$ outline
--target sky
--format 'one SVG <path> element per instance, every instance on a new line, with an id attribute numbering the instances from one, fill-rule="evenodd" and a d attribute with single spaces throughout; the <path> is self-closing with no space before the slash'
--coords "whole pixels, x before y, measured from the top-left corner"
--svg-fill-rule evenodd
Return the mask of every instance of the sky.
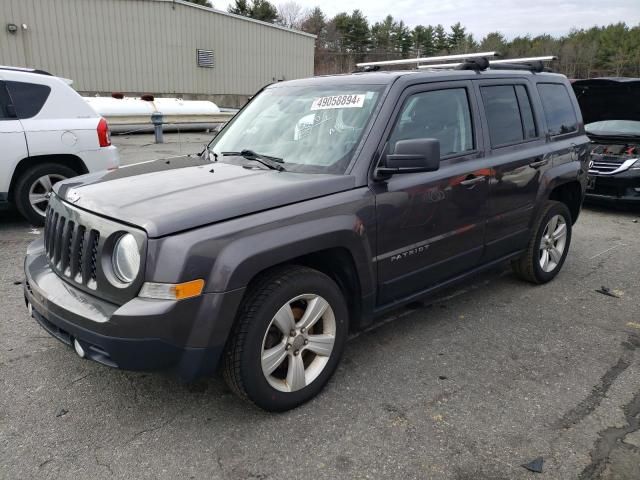
<path id="1" fill-rule="evenodd" d="M 440 23 L 447 27 L 460 21 L 477 40 L 492 31 L 501 31 L 508 39 L 528 33 L 534 35 L 545 33 L 558 36 L 568 33 L 572 27 L 583 28 L 623 21 L 630 25 L 640 25 L 640 0 L 511 0 L 479 1 L 467 0 L 385 0 L 293 0 L 305 8 L 320 6 L 328 17 L 344 11 L 350 12 L 355 9 L 360 9 L 371 23 L 382 20 L 388 13 L 412 27 L 418 24 L 426 25 Z M 288 0 L 271 0 L 274 4 L 278 5 Z"/>

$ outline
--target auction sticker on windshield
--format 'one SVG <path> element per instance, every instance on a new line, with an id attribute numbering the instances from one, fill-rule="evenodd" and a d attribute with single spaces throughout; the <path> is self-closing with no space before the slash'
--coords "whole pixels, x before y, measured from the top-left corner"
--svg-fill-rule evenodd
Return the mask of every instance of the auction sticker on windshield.
<path id="1" fill-rule="evenodd" d="M 362 108 L 364 104 L 365 96 L 364 94 L 348 94 L 344 95 L 338 95 L 321 97 L 314 99 L 310 110 L 312 111 L 316 110 L 340 108 Z"/>

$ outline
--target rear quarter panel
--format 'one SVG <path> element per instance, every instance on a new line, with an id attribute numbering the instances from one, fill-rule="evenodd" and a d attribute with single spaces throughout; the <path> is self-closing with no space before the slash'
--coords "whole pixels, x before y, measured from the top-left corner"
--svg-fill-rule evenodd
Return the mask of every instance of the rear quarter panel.
<path id="1" fill-rule="evenodd" d="M 562 83 L 568 91 L 577 120 L 577 130 L 563 135 L 551 136 L 547 133 L 548 157 L 550 161 L 542 172 L 536 203 L 536 211 L 531 220 L 532 224 L 537 219 L 538 213 L 542 208 L 554 189 L 564 184 L 572 182 L 579 182 L 583 199 L 586 187 L 589 156 L 589 140 L 585 133 L 583 120 L 579 105 L 569 82 L 564 76 L 555 75 L 551 78 L 542 76 L 533 80 L 534 88 L 540 83 Z M 541 120 L 544 132 L 548 132 L 548 127 L 537 89 L 534 94 L 537 98 L 536 102 L 543 113 Z"/>

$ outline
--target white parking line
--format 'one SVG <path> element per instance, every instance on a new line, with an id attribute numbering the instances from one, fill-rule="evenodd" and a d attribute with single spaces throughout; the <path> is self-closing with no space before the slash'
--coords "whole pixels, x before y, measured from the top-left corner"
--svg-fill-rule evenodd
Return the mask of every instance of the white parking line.
<path id="1" fill-rule="evenodd" d="M 588 259 L 590 260 L 594 259 L 597 257 L 614 249 L 620 246 L 627 246 L 627 244 L 620 243 L 618 244 L 613 246 L 593 256 Z"/>

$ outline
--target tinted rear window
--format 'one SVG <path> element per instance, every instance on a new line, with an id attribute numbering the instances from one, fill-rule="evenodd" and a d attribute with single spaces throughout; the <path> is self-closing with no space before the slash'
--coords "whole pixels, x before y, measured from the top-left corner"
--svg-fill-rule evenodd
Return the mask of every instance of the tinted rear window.
<path id="1" fill-rule="evenodd" d="M 7 111 L 7 107 L 11 102 L 5 87 L 4 82 L 0 82 L 0 120 L 6 119 L 10 118 L 10 117 Z"/>
<path id="2" fill-rule="evenodd" d="M 7 81 L 6 84 L 14 104 L 18 118 L 22 119 L 31 118 L 39 113 L 47 99 L 50 93 L 50 87 L 45 85 L 22 82 Z"/>
<path id="3" fill-rule="evenodd" d="M 561 84 L 541 83 L 538 88 L 545 114 L 548 130 L 551 135 L 556 135 L 573 132 L 577 130 L 577 118 L 568 92 L 565 86 Z"/>
<path id="4" fill-rule="evenodd" d="M 481 87 L 482 97 L 487 119 L 492 147 L 512 144 L 536 137 L 536 129 L 530 102 L 526 89 L 523 85 L 502 85 L 498 86 L 489 86 Z"/>
<path id="5" fill-rule="evenodd" d="M 513 86 L 492 86 L 481 88 L 482 96 L 488 124 L 491 142 L 492 147 L 518 142 L 522 140 L 523 136 L 518 105 L 517 100 Z"/>

